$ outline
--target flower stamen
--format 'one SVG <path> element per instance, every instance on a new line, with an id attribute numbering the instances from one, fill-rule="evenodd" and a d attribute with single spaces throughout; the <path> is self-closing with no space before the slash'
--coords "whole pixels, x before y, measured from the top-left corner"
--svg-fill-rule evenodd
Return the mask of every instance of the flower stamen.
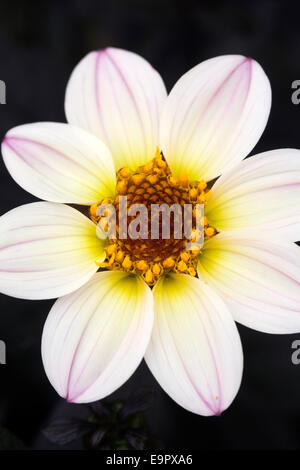
<path id="1" fill-rule="evenodd" d="M 97 264 L 102 268 L 121 270 L 138 273 L 149 286 L 153 286 L 165 272 L 174 272 L 188 274 L 196 277 L 197 256 L 201 253 L 199 249 L 187 248 L 189 242 L 197 240 L 196 219 L 197 215 L 196 204 L 206 204 L 211 192 L 204 180 L 189 182 L 187 174 L 183 172 L 178 178 L 172 175 L 167 163 L 157 147 L 154 159 L 139 167 L 133 174 L 128 167 L 121 168 L 117 173 L 116 197 L 113 201 L 106 198 L 98 204 L 93 204 L 90 208 L 90 215 L 92 220 L 106 228 L 107 219 L 103 216 L 97 217 L 97 210 L 99 205 L 112 203 L 119 215 L 120 197 L 126 195 L 127 227 L 134 218 L 128 214 L 130 207 L 134 204 L 143 204 L 149 210 L 152 204 L 166 204 L 170 207 L 174 204 L 179 204 L 183 210 L 186 203 L 192 205 L 192 230 L 188 241 L 186 237 L 176 238 L 175 233 L 175 228 L 177 221 L 183 225 L 183 220 L 178 221 L 178 216 L 174 213 L 170 224 L 173 230 L 169 238 L 162 238 L 162 223 L 160 222 L 158 239 L 151 238 L 150 233 L 151 220 L 148 220 L 148 237 L 135 239 L 128 238 L 124 239 L 120 237 L 120 221 L 117 215 L 116 226 L 116 237 L 108 240 L 106 248 L 106 256 L 105 261 Z M 204 215 L 202 222 L 205 237 L 210 238 L 216 234 L 216 229 L 210 226 L 208 219 Z M 106 210 L 103 215 L 108 215 Z"/>

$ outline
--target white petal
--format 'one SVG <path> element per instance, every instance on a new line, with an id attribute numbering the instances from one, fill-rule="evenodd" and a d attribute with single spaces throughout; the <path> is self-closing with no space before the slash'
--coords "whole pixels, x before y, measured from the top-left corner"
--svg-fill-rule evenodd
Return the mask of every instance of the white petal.
<path id="1" fill-rule="evenodd" d="M 253 238 L 245 233 L 224 232 L 209 240 L 204 246 L 203 253 L 199 256 L 198 273 L 200 277 L 215 287 L 225 300 L 236 321 L 255 330 L 271 333 L 295 333 L 300 331 L 300 248 L 290 243 L 265 239 L 257 236 Z"/>
<path id="2" fill-rule="evenodd" d="M 280 149 L 259 154 L 243 161 L 237 165 L 232 171 L 222 175 L 212 188 L 212 195 L 206 207 L 206 214 L 211 224 L 221 230 L 248 229 L 253 229 L 261 233 L 267 230 L 269 235 L 273 234 L 284 237 L 292 241 L 300 240 L 300 151 L 293 149 Z"/>
<path id="3" fill-rule="evenodd" d="M 60 395 L 71 402 L 91 402 L 102 398 L 110 394 L 125 382 L 133 373 L 142 359 L 150 337 L 153 321 L 153 300 L 150 288 L 138 277 L 119 271 L 109 271 L 95 274 L 88 284 L 70 295 L 60 298 L 54 305 L 48 316 L 44 329 L 42 344 L 42 356 L 46 373 L 53 386 Z"/>
<path id="4" fill-rule="evenodd" d="M 127 166 L 134 170 L 138 166 L 153 158 L 158 140 L 158 122 L 162 106 L 167 96 L 164 84 L 160 76 L 147 61 L 135 53 L 115 48 L 109 48 L 92 52 L 82 59 L 72 73 L 66 92 L 65 109 L 68 122 L 79 126 L 92 132 L 102 139 L 109 148 L 115 161 L 116 169 Z"/>
<path id="5" fill-rule="evenodd" d="M 68 206 L 45 202 L 38 202 L 18 207 L 3 215 L 0 219 L 0 292 L 15 297 L 31 299 L 39 299 L 54 298 L 71 292 L 83 285 L 98 269 L 94 259 L 101 261 L 105 258 L 104 241 L 99 240 L 96 235 L 96 226 L 86 217 L 78 211 Z"/>
<path id="6" fill-rule="evenodd" d="M 269 115 L 271 103 L 271 91 L 269 82 L 264 72 L 258 63 L 251 59 L 236 55 L 224 55 L 201 63 L 189 71 L 176 83 L 167 100 L 163 110 L 160 129 L 160 146 L 168 162 L 176 176 L 185 171 L 192 180 L 209 180 L 215 178 L 229 166 L 243 159 L 252 149 L 259 139 L 265 127 Z"/>
<path id="7" fill-rule="evenodd" d="M 7 133 L 2 144 L 2 154 L 8 170 L 17 183 L 26 190 L 39 198 L 53 202 L 74 203 L 87 205 L 114 194 L 116 181 L 115 172 L 112 158 L 107 148 L 98 138 L 79 128 L 67 124 L 43 122 L 19 126 L 12 129 Z"/>
<path id="8" fill-rule="evenodd" d="M 239 335 L 232 317 L 223 302 L 214 291 L 198 279 L 185 275 L 167 275 L 157 285 L 154 289 L 154 304 L 155 316 L 152 336 L 145 357 L 148 366 L 164 390 L 179 404 L 188 410 L 201 415 L 218 415 L 230 405 L 240 386 L 243 364 L 243 357 Z"/>

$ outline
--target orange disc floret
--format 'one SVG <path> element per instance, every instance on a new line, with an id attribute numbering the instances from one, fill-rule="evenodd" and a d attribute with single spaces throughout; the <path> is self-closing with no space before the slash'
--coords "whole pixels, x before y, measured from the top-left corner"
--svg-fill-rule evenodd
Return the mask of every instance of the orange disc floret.
<path id="1" fill-rule="evenodd" d="M 125 166 L 117 172 L 116 196 L 114 200 L 105 198 L 100 204 L 112 203 L 116 210 L 116 237 L 108 240 L 106 248 L 106 257 L 104 262 L 98 264 L 101 268 L 122 270 L 139 274 L 150 287 L 154 286 L 158 279 L 166 272 L 176 272 L 196 276 L 197 261 L 200 250 L 193 248 L 187 250 L 187 243 L 196 239 L 197 233 L 195 223 L 197 214 L 196 203 L 205 205 L 211 193 L 204 180 L 189 182 L 187 174 L 183 172 L 177 178 L 172 174 L 168 165 L 157 147 L 154 159 L 141 166 L 134 172 Z M 175 224 L 182 228 L 184 224 L 184 219 L 175 213 L 170 213 L 170 238 L 162 237 L 164 225 L 162 221 L 159 222 L 159 238 L 151 239 L 151 208 L 153 204 L 161 205 L 166 204 L 170 209 L 175 204 L 180 204 L 183 214 L 184 204 L 192 204 L 192 229 L 189 239 L 175 237 Z M 131 239 L 129 235 L 126 239 L 120 238 L 120 223 L 118 211 L 121 196 L 126 196 L 126 205 L 127 215 L 130 208 L 133 204 L 142 204 L 148 209 L 148 236 L 144 238 Z M 210 226 L 208 220 L 205 215 L 202 220 L 205 239 L 217 234 L 216 228 Z M 97 216 L 97 211 L 99 204 L 93 204 L 90 208 L 91 219 L 96 223 L 106 223 L 106 218 Z M 134 217 L 127 216 L 127 229 Z M 108 210 L 106 216 L 110 215 Z"/>

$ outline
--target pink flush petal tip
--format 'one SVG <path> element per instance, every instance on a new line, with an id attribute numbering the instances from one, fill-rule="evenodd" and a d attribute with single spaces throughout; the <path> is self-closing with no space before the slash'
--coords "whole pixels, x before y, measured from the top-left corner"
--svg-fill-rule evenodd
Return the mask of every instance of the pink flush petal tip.
<path id="1" fill-rule="evenodd" d="M 7 134 L 6 133 L 2 140 L 1 144 L 2 146 L 7 145 L 8 145 L 9 140 L 11 140 L 11 137 Z"/>
<path id="2" fill-rule="evenodd" d="M 68 391 L 66 395 L 67 396 L 62 397 L 66 400 L 67 403 L 73 403 L 71 404 L 77 403 L 76 396 L 77 395 L 73 396 L 72 395 L 69 391 Z"/>

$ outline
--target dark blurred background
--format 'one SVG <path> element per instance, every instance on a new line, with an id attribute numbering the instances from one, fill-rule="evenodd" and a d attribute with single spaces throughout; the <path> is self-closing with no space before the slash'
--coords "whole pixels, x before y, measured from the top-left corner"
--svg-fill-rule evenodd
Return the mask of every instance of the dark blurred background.
<path id="1" fill-rule="evenodd" d="M 300 107 L 291 103 L 291 82 L 300 78 L 300 43 L 299 8 L 296 3 L 280 1 L 222 2 L 143 0 L 82 0 L 30 2 L 12 0 L 2 1 L 0 7 L 0 79 L 5 81 L 7 88 L 7 105 L 0 105 L 0 135 L 1 139 L 9 128 L 24 123 L 39 121 L 65 121 L 63 105 L 65 86 L 72 69 L 85 54 L 92 50 L 112 46 L 128 49 L 141 54 L 159 70 L 169 90 L 179 77 L 198 62 L 217 55 L 238 53 L 253 57 L 260 62 L 270 79 L 273 91 L 273 103 L 268 127 L 253 152 L 284 147 L 300 148 Z M 300 366 L 293 365 L 291 361 L 293 339 L 300 339 L 300 335 L 267 335 L 239 327 L 245 354 L 245 366 L 242 386 L 234 403 L 221 417 L 205 418 L 191 414 L 177 406 L 159 387 L 143 363 L 128 383 L 113 395 L 114 400 L 129 396 L 135 390 L 145 386 L 156 390 L 156 398 L 146 416 L 155 435 L 163 442 L 166 449 L 300 449 Z M 81 405 L 68 405 L 55 394 L 44 373 L 40 353 L 40 343 L 43 324 L 53 302 L 20 300 L 0 295 L 0 338 L 7 344 L 7 365 L 0 365 L 0 424 L 17 436 L 31 449 L 54 449 L 62 447 L 49 443 L 41 431 L 53 418 L 79 415 L 85 412 Z M 1 160 L 0 165 L 0 179 L 1 189 L 0 214 L 27 202 L 32 202 L 36 199 L 18 187 L 10 177 Z M 80 441 L 71 444 L 73 448 L 80 448 Z"/>

